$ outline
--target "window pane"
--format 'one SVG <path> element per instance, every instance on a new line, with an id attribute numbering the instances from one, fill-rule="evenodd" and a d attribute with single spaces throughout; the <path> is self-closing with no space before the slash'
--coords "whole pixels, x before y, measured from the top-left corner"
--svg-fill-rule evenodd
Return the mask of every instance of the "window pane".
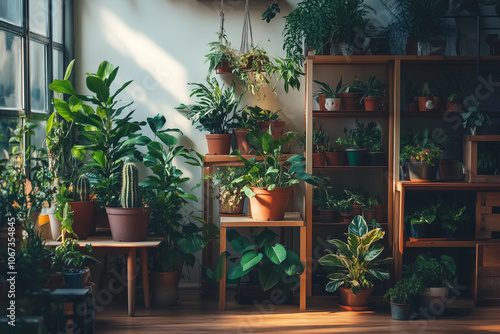
<path id="1" fill-rule="evenodd" d="M 11 33 L 0 30 L 0 48 L 5 51 L 0 52 L 0 71 L 1 75 L 0 84 L 0 108 L 9 109 L 22 109 L 22 43 L 21 37 L 15 35 Z"/>
<path id="2" fill-rule="evenodd" d="M 0 20 L 5 21 L 18 26 L 22 26 L 22 0 L 0 0 Z"/>
<path id="3" fill-rule="evenodd" d="M 53 0 L 52 3 L 52 27 L 53 39 L 54 41 L 59 43 L 63 43 L 63 0 Z"/>
<path id="4" fill-rule="evenodd" d="M 41 35 L 48 37 L 49 27 L 49 21 L 48 0 L 38 0 L 34 1 L 29 1 L 29 15 L 30 31 L 34 32 Z"/>
<path id="5" fill-rule="evenodd" d="M 30 68 L 31 106 L 31 111 L 47 111 L 47 92 L 46 49 L 45 45 L 34 41 L 30 41 Z"/>
<path id="6" fill-rule="evenodd" d="M 46 120 L 33 120 L 31 121 L 35 123 L 38 125 L 34 130 L 35 134 L 31 137 L 31 144 L 38 148 L 42 147 L 44 143 L 43 143 L 46 138 Z"/>
<path id="7" fill-rule="evenodd" d="M 63 64 L 63 52 L 56 49 L 53 49 L 53 79 L 57 79 L 62 80 L 64 75 Z"/>
<path id="8" fill-rule="evenodd" d="M 13 132 L 16 128 L 20 122 L 20 118 L 0 118 L 0 160 L 4 159 L 10 154 L 11 148 L 10 150 L 9 140 L 13 134 Z"/>

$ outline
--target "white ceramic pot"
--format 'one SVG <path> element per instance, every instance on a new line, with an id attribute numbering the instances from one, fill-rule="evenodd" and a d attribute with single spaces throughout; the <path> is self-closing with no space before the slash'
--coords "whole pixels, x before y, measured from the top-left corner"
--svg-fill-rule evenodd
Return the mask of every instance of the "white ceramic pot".
<path id="1" fill-rule="evenodd" d="M 47 209 L 47 213 L 49 216 L 51 230 L 52 238 L 53 240 L 57 240 L 61 232 L 61 221 L 56 218 L 55 213 L 55 207 L 51 207 Z"/>
<path id="2" fill-rule="evenodd" d="M 341 109 L 341 99 L 339 98 L 326 98 L 325 102 L 325 106 L 328 111 L 340 111 Z"/>

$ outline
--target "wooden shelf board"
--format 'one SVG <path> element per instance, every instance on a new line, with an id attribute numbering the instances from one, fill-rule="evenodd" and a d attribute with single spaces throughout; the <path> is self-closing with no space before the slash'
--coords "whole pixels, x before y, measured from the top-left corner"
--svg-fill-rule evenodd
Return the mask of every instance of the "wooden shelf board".
<path id="1" fill-rule="evenodd" d="M 313 166 L 313 169 L 318 170 L 385 170 L 389 167 L 385 166 Z"/>
<path id="2" fill-rule="evenodd" d="M 250 217 L 246 216 L 230 217 L 220 217 L 220 222 L 221 226 L 228 227 L 297 227 L 304 226 L 304 221 L 301 217 L 299 212 L 286 212 L 283 220 L 279 221 L 269 221 L 255 220 Z"/>
<path id="3" fill-rule="evenodd" d="M 313 111 L 313 117 L 322 117 L 320 118 L 329 117 L 357 117 L 372 118 L 389 117 L 389 111 L 376 111 L 354 110 L 343 110 L 341 111 Z"/>
<path id="4" fill-rule="evenodd" d="M 478 142 L 495 142 L 500 141 L 500 135 L 474 135 L 476 136 L 467 135 L 464 139 L 465 141 Z"/>
<path id="5" fill-rule="evenodd" d="M 430 117 L 441 118 L 445 116 L 446 114 L 447 118 L 449 116 L 455 115 L 459 116 L 459 113 L 455 112 L 441 111 L 417 111 L 415 112 L 401 111 L 400 115 L 402 116 L 400 117 Z"/>
<path id="6" fill-rule="evenodd" d="M 405 246 L 410 248 L 415 247 L 415 248 L 420 247 L 446 247 L 450 248 L 457 247 L 476 247 L 477 241 L 473 240 L 444 240 L 436 241 L 426 240 L 424 241 L 406 241 Z"/>
<path id="7" fill-rule="evenodd" d="M 313 221 L 313 225 L 324 226 L 347 226 L 351 223 L 338 222 L 332 223 L 326 223 L 317 221 Z M 380 223 L 381 227 L 388 226 L 388 223 Z"/>
<path id="8" fill-rule="evenodd" d="M 459 182 L 421 182 L 401 181 L 397 181 L 396 185 L 396 189 L 401 192 L 404 187 L 407 190 L 491 190 L 500 191 L 500 185 L 498 184 L 475 183 Z"/>
<path id="9" fill-rule="evenodd" d="M 398 60 L 405 64 L 435 63 L 437 65 L 441 65 L 453 62 L 454 63 L 464 63 L 468 64 L 476 62 L 478 58 L 475 56 L 422 56 L 412 55 L 408 56 L 396 55 L 356 55 L 350 56 L 318 55 L 308 55 L 305 61 L 311 61 L 316 65 L 376 65 L 378 64 L 383 65 Z M 481 56 L 479 58 L 481 62 L 490 62 L 495 63 L 500 62 L 500 56 Z"/>

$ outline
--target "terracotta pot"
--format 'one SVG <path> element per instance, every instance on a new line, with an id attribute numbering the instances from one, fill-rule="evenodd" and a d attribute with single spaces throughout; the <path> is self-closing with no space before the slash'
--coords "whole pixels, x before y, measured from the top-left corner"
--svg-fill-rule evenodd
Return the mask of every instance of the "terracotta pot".
<path id="1" fill-rule="evenodd" d="M 156 306 L 162 307 L 166 307 L 176 305 L 178 302 L 179 293 L 178 292 L 178 286 L 181 274 L 180 273 L 180 269 L 176 271 L 168 272 L 151 272 L 152 298 L 152 304 Z"/>
<path id="2" fill-rule="evenodd" d="M 365 111 L 379 111 L 379 109 L 381 105 L 382 99 L 378 97 L 365 97 L 364 100 L 365 107 Z"/>
<path id="3" fill-rule="evenodd" d="M 252 218 L 256 220 L 272 221 L 283 220 L 287 207 L 289 198 L 292 188 L 290 187 L 280 187 L 270 191 L 265 188 L 254 188 L 250 189 L 257 195 L 249 199 Z"/>
<path id="4" fill-rule="evenodd" d="M 150 215 L 151 212 L 149 208 L 128 208 L 106 207 L 106 210 L 109 220 L 112 238 L 114 241 L 131 242 L 144 241 L 146 238 Z"/>
<path id="5" fill-rule="evenodd" d="M 262 132 L 268 132 L 269 128 L 270 125 L 271 127 L 271 131 L 274 139 L 279 139 L 283 133 L 284 131 L 285 126 L 285 122 L 283 121 L 257 121 L 257 123 L 259 127 Z"/>
<path id="6" fill-rule="evenodd" d="M 459 112 L 463 110 L 463 99 L 459 98 L 457 98 L 452 101 L 448 98 L 446 100 L 446 110 L 449 112 Z"/>
<path id="7" fill-rule="evenodd" d="M 341 99 L 342 110 L 349 110 L 351 111 L 358 110 L 358 102 L 360 98 L 360 94 L 358 93 L 353 92 L 349 92 L 347 93 L 340 93 L 339 96 Z"/>
<path id="8" fill-rule="evenodd" d="M 216 73 L 219 74 L 227 74 L 232 73 L 232 69 L 231 69 L 227 60 L 223 60 L 216 68 Z"/>
<path id="9" fill-rule="evenodd" d="M 326 107 L 325 106 L 326 98 L 326 94 L 319 94 L 317 95 L 318 99 L 319 109 L 321 111 L 327 111 Z"/>
<path id="10" fill-rule="evenodd" d="M 348 306 L 360 307 L 369 305 L 371 296 L 373 291 L 373 287 L 368 289 L 362 289 L 358 291 L 357 295 L 355 295 L 348 289 L 344 287 L 338 287 L 341 299 L 341 304 Z"/>
<path id="11" fill-rule="evenodd" d="M 417 104 L 418 103 L 407 103 L 407 111 L 410 112 L 414 112 L 418 111 Z"/>
<path id="12" fill-rule="evenodd" d="M 326 159 L 326 154 L 324 153 L 313 153 L 312 156 L 313 165 L 314 167 L 319 166 L 325 166 L 326 164 L 325 157 Z"/>
<path id="13" fill-rule="evenodd" d="M 74 220 L 72 227 L 75 235 L 80 239 L 85 239 L 95 231 L 96 207 L 96 203 L 92 201 L 75 201 L 70 203 L 71 209 L 73 210 Z M 66 233 L 66 237 L 75 237 L 74 235 Z"/>
<path id="14" fill-rule="evenodd" d="M 344 153 L 345 152 L 326 152 L 325 154 L 326 160 L 326 164 L 329 166 L 341 166 L 342 164 L 342 157 Z"/>
<path id="15" fill-rule="evenodd" d="M 354 216 L 359 215 L 361 215 L 362 211 L 362 209 L 361 205 L 352 205 L 352 207 L 353 213 L 352 213 Z"/>
<path id="16" fill-rule="evenodd" d="M 328 111 L 340 111 L 341 109 L 341 99 L 339 98 L 326 98 L 325 103 L 325 107 L 327 110 Z"/>
<path id="17" fill-rule="evenodd" d="M 246 139 L 246 136 L 248 132 L 248 130 L 244 129 L 234 129 L 233 132 L 235 136 L 236 140 L 236 144 L 237 148 L 242 155 L 249 155 L 252 150 L 252 149 Z"/>
<path id="18" fill-rule="evenodd" d="M 376 219 L 378 223 L 379 222 L 381 222 L 377 220 L 377 210 L 375 209 L 369 209 L 363 208 L 363 217 L 367 223 L 371 222 L 372 219 Z"/>
<path id="19" fill-rule="evenodd" d="M 377 211 L 377 216 L 376 218 L 379 223 L 384 221 L 384 204 L 379 204 L 375 206 Z"/>
<path id="20" fill-rule="evenodd" d="M 340 213 L 341 217 L 342 215 L 343 221 L 343 222 L 347 224 L 351 223 L 352 219 L 353 221 L 354 215 L 353 213 Z"/>
<path id="21" fill-rule="evenodd" d="M 231 140 L 232 134 L 206 134 L 207 143 L 208 147 L 208 155 L 229 155 L 230 151 Z"/>
<path id="22" fill-rule="evenodd" d="M 320 209 L 320 221 L 323 223 L 335 223 L 336 221 L 336 210 L 334 210 Z"/>
<path id="23" fill-rule="evenodd" d="M 434 110 L 434 108 L 433 99 L 430 97 L 418 97 L 417 100 L 418 98 L 419 111 L 425 111 Z"/>

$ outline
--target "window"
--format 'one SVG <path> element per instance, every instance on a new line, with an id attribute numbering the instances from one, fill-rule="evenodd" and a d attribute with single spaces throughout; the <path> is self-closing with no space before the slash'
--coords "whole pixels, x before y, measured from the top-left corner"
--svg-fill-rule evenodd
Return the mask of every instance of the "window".
<path id="1" fill-rule="evenodd" d="M 62 79 L 65 67 L 73 57 L 73 0 L 0 0 L 0 71 L 1 75 L 0 86 L 0 159 L 4 158 L 8 145 L 8 140 L 10 133 L 18 124 L 21 116 L 40 121 L 46 118 L 52 110 L 51 102 L 52 93 L 47 86 L 55 79 Z"/>

